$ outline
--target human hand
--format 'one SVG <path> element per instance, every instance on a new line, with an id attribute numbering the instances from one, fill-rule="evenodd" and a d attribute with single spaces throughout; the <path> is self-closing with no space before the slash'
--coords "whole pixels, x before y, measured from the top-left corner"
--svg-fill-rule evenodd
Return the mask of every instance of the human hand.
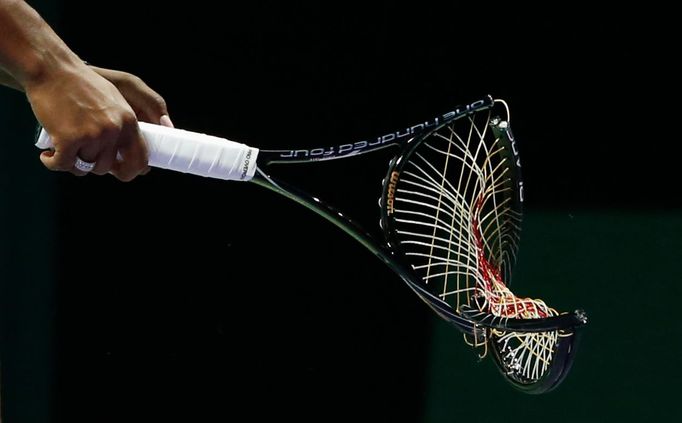
<path id="1" fill-rule="evenodd" d="M 153 90 L 140 78 L 132 74 L 125 72 L 92 66 L 90 68 L 116 86 L 136 114 L 137 119 L 140 121 L 171 127 L 173 126 L 168 114 L 166 103 L 162 96 Z"/>
<path id="2" fill-rule="evenodd" d="M 36 116 L 53 140 L 54 150 L 43 152 L 40 157 L 45 166 L 52 170 L 68 171 L 76 175 L 83 175 L 87 173 L 75 167 L 77 159 L 95 164 L 92 172 L 99 175 L 111 173 L 120 180 L 129 181 L 148 171 L 147 162 L 148 151 L 137 125 L 137 118 L 163 124 L 170 125 L 163 99 L 138 78 L 126 73 L 97 68 L 93 69 L 84 64 L 76 64 L 46 73 L 36 80 L 24 84 L 24 89 Z M 119 153 L 121 160 L 116 159 Z M 112 78 L 111 83 L 106 77 Z"/>
<path id="3" fill-rule="evenodd" d="M 168 113 L 166 103 L 162 96 L 152 89 L 140 78 L 130 73 L 109 69 L 92 66 L 90 68 L 116 86 L 136 114 L 137 120 L 169 127 L 174 127 Z M 148 167 L 140 174 L 145 175 L 152 169 Z"/>

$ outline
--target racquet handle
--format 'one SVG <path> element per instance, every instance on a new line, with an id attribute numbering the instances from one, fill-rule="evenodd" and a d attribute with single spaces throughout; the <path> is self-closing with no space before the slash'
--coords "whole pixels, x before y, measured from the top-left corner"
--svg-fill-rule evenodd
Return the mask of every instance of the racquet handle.
<path id="1" fill-rule="evenodd" d="M 147 144 L 149 152 L 149 166 L 202 176 L 227 180 L 249 181 L 255 173 L 258 149 L 239 143 L 222 138 L 194 132 L 141 122 L 139 122 L 140 131 Z M 53 148 L 52 140 L 45 130 L 41 128 L 36 144 L 41 149 Z"/>

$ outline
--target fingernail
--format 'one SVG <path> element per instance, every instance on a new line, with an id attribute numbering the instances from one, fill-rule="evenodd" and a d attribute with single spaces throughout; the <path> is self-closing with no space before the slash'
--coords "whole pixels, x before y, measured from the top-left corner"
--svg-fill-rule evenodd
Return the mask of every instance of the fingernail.
<path id="1" fill-rule="evenodd" d="M 168 115 L 162 115 L 159 123 L 163 126 L 174 128 L 174 126 Z"/>

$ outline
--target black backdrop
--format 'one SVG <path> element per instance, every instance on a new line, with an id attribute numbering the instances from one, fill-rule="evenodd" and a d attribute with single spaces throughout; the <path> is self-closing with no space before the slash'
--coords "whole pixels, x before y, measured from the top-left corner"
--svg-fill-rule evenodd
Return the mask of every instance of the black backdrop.
<path id="1" fill-rule="evenodd" d="M 458 389 L 520 400 L 488 366 L 482 373 L 472 360 L 446 362 L 458 372 L 450 390 L 434 394 L 434 353 L 439 327 L 433 315 L 383 265 L 330 225 L 297 206 L 248 184 L 228 183 L 156 170 L 130 184 L 121 184 L 109 177 L 55 175 L 54 276 L 56 287 L 54 414 L 57 421 L 118 421 L 142 415 L 151 420 L 229 421 L 240 415 L 327 420 L 334 417 L 387 421 L 455 420 L 464 411 L 483 420 L 497 416 L 472 409 L 481 405 L 459 397 Z M 263 2 L 240 3 L 135 1 L 97 2 L 63 0 L 52 23 L 76 53 L 93 64 L 134 72 L 166 98 L 175 126 L 223 136 L 265 148 L 315 147 L 382 133 L 489 94 L 508 100 L 522 155 L 533 239 L 579 267 L 564 244 L 577 241 L 585 252 L 603 245 L 588 223 L 579 241 L 548 239 L 542 225 L 564 224 L 565 238 L 575 229 L 567 219 L 595 212 L 607 217 L 670 210 L 679 212 L 680 198 L 675 194 L 676 158 L 667 138 L 661 136 L 663 101 L 652 93 L 666 92 L 666 65 L 651 46 L 664 44 L 666 27 L 650 11 L 621 9 L 601 14 L 567 5 L 529 11 L 489 6 L 373 3 L 360 6 Z M 376 170 L 338 164 L 313 168 L 324 176 L 307 179 L 307 169 L 286 174 L 333 202 L 346 201 L 348 211 L 374 224 L 379 211 L 364 204 L 375 204 L 386 159 L 380 158 Z M 568 270 L 585 277 L 570 287 L 554 287 L 539 273 L 524 289 L 569 298 L 559 303 L 565 308 L 582 305 L 598 316 L 593 338 L 617 324 L 598 310 L 613 291 L 605 285 L 597 294 L 589 274 L 602 272 L 603 261 Z M 602 361 L 589 359 L 619 349 L 588 340 L 575 372 L 550 399 L 559 405 L 578 400 Z M 659 228 L 657 233 L 672 237 L 662 251 L 679 248 L 676 235 Z M 595 406 L 587 418 L 604 419 L 612 412 Z M 617 233 L 627 232 L 634 219 L 612 229 Z M 530 258 L 522 268 L 526 276 L 534 264 Z M 447 398 L 448 404 L 434 404 L 433 396 Z M 458 350 L 467 350 L 455 335 Z"/>

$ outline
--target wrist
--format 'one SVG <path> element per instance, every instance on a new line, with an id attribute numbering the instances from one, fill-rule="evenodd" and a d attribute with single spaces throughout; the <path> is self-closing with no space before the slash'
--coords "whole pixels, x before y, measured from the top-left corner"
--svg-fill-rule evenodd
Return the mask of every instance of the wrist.
<path id="1" fill-rule="evenodd" d="M 23 1 L 7 0 L 0 0 L 0 66 L 23 88 L 39 83 L 53 74 L 77 65 L 80 60 L 38 14 L 35 10 Z"/>
<path id="2" fill-rule="evenodd" d="M 38 85 L 57 79 L 59 76 L 78 72 L 79 68 L 87 66 L 73 53 L 69 51 L 52 51 L 38 51 L 35 55 L 17 75 L 17 80 L 22 87 L 26 90 Z"/>

